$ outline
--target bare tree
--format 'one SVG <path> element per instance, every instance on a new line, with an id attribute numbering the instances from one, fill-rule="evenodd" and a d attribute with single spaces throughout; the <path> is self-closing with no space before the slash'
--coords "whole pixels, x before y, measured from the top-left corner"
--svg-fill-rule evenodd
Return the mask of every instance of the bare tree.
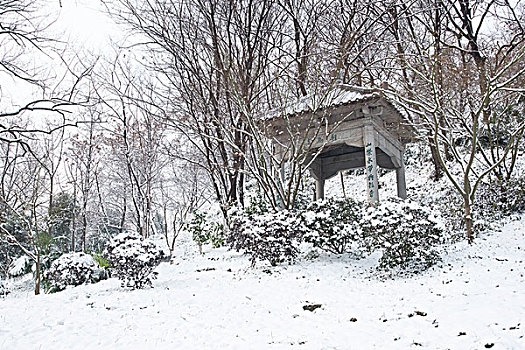
<path id="1" fill-rule="evenodd" d="M 35 265 L 35 295 L 40 294 L 41 272 L 42 260 L 45 255 L 50 243 L 51 239 L 47 225 L 47 209 L 45 197 L 46 196 L 45 189 L 47 185 L 44 177 L 45 173 L 41 163 L 31 158 L 23 158 L 16 171 L 19 172 L 18 178 L 24 181 L 25 188 L 21 191 L 18 189 L 11 193 L 11 201 L 8 202 L 1 198 L 2 209 L 1 214 L 2 223 L 0 226 L 0 239 L 10 244 L 15 246 L 26 255 Z"/>
<path id="2" fill-rule="evenodd" d="M 403 51 L 400 61 L 400 74 L 411 78 L 402 79 L 406 84 L 389 91 L 412 113 L 418 117 L 429 130 L 438 160 L 444 172 L 463 199 L 466 229 L 469 241 L 473 240 L 472 204 L 479 184 L 491 173 L 501 178 L 504 170 L 509 178 L 513 165 L 507 166 L 508 154 L 513 163 L 525 125 L 516 118 L 509 125 L 509 108 L 519 102 L 523 95 L 525 44 L 525 32 L 522 25 L 523 11 L 508 3 L 460 1 L 429 2 L 423 1 L 418 9 L 404 12 L 408 22 L 402 37 L 410 51 Z M 503 23 L 501 30 L 495 34 L 489 28 L 493 22 Z M 451 165 L 447 161 L 447 154 L 455 161 Z M 461 169 L 459 173 L 452 170 L 456 165 Z"/>
<path id="3" fill-rule="evenodd" d="M 180 234 L 186 230 L 190 216 L 194 211 L 198 209 L 205 203 L 209 202 L 209 189 L 204 185 L 205 180 L 202 168 L 194 164 L 190 164 L 178 158 L 176 154 L 171 155 L 171 150 L 175 147 L 171 144 L 166 147 L 167 154 L 171 157 L 170 165 L 165 171 L 164 178 L 160 185 L 160 206 L 162 209 L 162 230 L 169 253 L 170 263 L 173 263 L 175 244 Z"/>
<path id="4" fill-rule="evenodd" d="M 125 1 L 115 2 L 122 7 L 114 7 L 110 10 L 142 35 L 147 37 L 150 43 L 147 49 L 154 53 L 149 68 L 159 73 L 159 79 L 164 85 L 164 97 L 170 100 L 168 114 L 171 124 L 177 131 L 185 133 L 204 160 L 204 168 L 208 171 L 214 191 L 225 215 L 229 205 L 236 202 L 244 203 L 244 172 L 245 160 L 237 150 L 247 151 L 246 115 L 253 113 L 264 95 L 261 87 L 268 63 L 272 56 L 271 51 L 278 49 L 273 37 L 277 32 L 278 20 L 276 2 L 272 0 L 253 0 L 240 3 L 230 2 L 205 1 L 189 2 L 185 1 L 165 3 Z M 225 141 L 224 129 L 233 130 L 232 145 Z"/>
<path id="5" fill-rule="evenodd" d="M 122 211 L 121 230 L 126 219 L 127 205 L 127 199 L 130 199 L 135 227 L 142 236 L 146 237 L 156 233 L 157 228 L 153 220 L 155 213 L 155 193 L 162 169 L 166 164 L 166 160 L 160 151 L 163 143 L 166 123 L 162 101 L 158 101 L 156 97 L 148 94 L 156 91 L 155 86 L 144 76 L 140 77 L 125 61 L 117 59 L 114 65 L 101 86 L 97 87 L 98 98 L 104 105 L 106 118 L 105 125 L 105 142 L 110 147 L 115 163 L 114 171 L 125 189 L 122 195 L 124 199 L 124 207 Z"/>
<path id="6" fill-rule="evenodd" d="M 96 180 L 101 170 L 102 146 L 102 142 L 103 136 L 101 132 L 101 112 L 99 107 L 95 105 L 84 109 L 90 122 L 87 122 L 79 128 L 77 133 L 73 134 L 68 140 L 69 148 L 67 151 L 66 167 L 69 183 L 72 187 L 74 201 L 79 203 L 78 213 L 77 214 L 79 221 L 74 223 L 72 231 L 71 244 L 72 251 L 76 250 L 75 239 L 76 241 L 75 233 L 78 227 L 81 251 L 85 251 L 87 247 L 86 239 L 88 235 L 90 216 L 90 210 L 94 207 L 98 207 L 97 212 L 104 212 L 104 207 L 95 204 L 96 194 Z"/>
<path id="7" fill-rule="evenodd" d="M 78 121 L 72 118 L 73 106 L 78 104 L 76 92 L 84 79 L 90 75 L 93 65 L 84 63 L 76 58 L 77 63 L 66 63 L 63 44 L 44 35 L 45 31 L 53 22 L 43 11 L 38 2 L 27 0 L 0 0 L 0 78 L 0 142 L 21 143 L 29 152 L 27 139 L 41 135 L 49 134 L 69 126 L 76 126 Z M 56 77 L 50 75 L 44 64 L 37 63 L 40 61 L 49 61 L 60 62 L 53 73 Z M 44 116 L 50 121 L 47 126 L 36 123 L 28 124 L 27 119 L 33 119 Z M 18 96 L 10 90 L 24 91 L 23 96 Z M 65 84 L 66 80 L 72 84 Z"/>

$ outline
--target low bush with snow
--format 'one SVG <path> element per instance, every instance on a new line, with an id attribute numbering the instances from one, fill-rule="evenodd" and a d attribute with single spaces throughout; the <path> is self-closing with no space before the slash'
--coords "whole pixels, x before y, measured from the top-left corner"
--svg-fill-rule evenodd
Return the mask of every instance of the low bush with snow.
<path id="1" fill-rule="evenodd" d="M 302 223 L 295 212 L 283 210 L 278 212 L 270 212 L 250 215 L 242 211 L 232 212 L 230 228 L 227 240 L 231 248 L 237 251 L 242 251 L 251 257 L 252 267 L 259 261 L 267 261 L 273 266 L 285 262 L 293 262 L 299 253 L 299 243 L 302 237 L 304 231 Z"/>
<path id="2" fill-rule="evenodd" d="M 10 292 L 7 286 L 5 281 L 0 278 L 0 298 L 7 296 Z"/>
<path id="3" fill-rule="evenodd" d="M 498 221 L 515 213 L 520 213 L 525 211 L 525 178 L 513 178 L 505 181 L 499 181 L 495 179 L 491 182 L 484 182 L 480 184 L 474 203 L 474 210 L 478 217 L 477 221 L 485 223 L 485 228 L 490 228 L 488 223 Z"/>
<path id="4" fill-rule="evenodd" d="M 396 198 L 391 198 L 383 201 L 378 205 L 367 208 L 360 224 L 363 234 L 364 243 L 370 251 L 381 249 L 383 253 L 379 261 L 379 269 L 389 269 L 398 267 L 415 271 L 422 270 L 431 266 L 439 260 L 439 246 L 446 242 L 446 231 L 438 219 L 428 210 L 412 202 L 400 200 Z"/>
<path id="5" fill-rule="evenodd" d="M 49 269 L 44 272 L 44 284 L 46 287 L 47 291 L 52 293 L 63 290 L 68 286 L 75 286 L 88 283 L 95 283 L 106 278 L 105 270 L 95 261 L 91 255 L 79 252 L 74 252 L 72 253 L 65 254 L 53 261 Z"/>
<path id="6" fill-rule="evenodd" d="M 112 275 L 118 278 L 122 281 L 122 285 L 134 289 L 140 289 L 148 286 L 152 286 L 152 280 L 156 275 L 153 271 L 165 257 L 163 251 L 151 240 L 145 239 L 135 232 L 123 232 L 112 239 L 108 245 L 105 257 L 108 261 L 111 267 Z"/>
<path id="7" fill-rule="evenodd" d="M 509 216 L 517 213 L 521 213 L 525 211 L 525 178 L 512 178 L 503 182 L 493 178 L 488 178 L 484 181 L 480 183 L 472 204 L 472 215 L 474 222 L 474 232 L 479 233 L 488 230 L 496 230 L 501 228 L 501 226 Z M 466 237 L 465 232 L 466 228 L 464 218 L 463 199 L 454 187 L 443 180 L 440 182 L 430 183 L 438 188 L 433 193 L 431 188 L 425 187 L 413 189 L 412 199 L 423 206 L 435 209 L 445 221 L 455 240 L 461 240 Z"/>
<path id="8" fill-rule="evenodd" d="M 303 211 L 285 211 L 251 214 L 241 211 L 235 211 L 232 216 L 228 241 L 230 247 L 238 251 L 242 251 L 251 256 L 253 266 L 257 261 L 266 260 L 273 266 L 286 261 L 293 262 L 299 253 L 299 243 L 304 241 L 333 254 L 352 253 L 357 256 L 376 251 L 382 252 L 378 267 L 385 270 L 399 268 L 415 272 L 429 267 L 439 260 L 439 248 L 447 239 L 447 233 L 440 221 L 428 210 L 412 202 L 395 198 L 387 198 L 377 205 L 371 205 L 351 199 L 338 200 L 332 199 L 312 203 Z"/>
<path id="9" fill-rule="evenodd" d="M 362 207 L 367 205 L 352 199 L 343 199 L 339 200 L 331 199 L 311 203 L 301 215 L 307 230 L 304 236 L 305 241 L 313 244 L 314 246 L 334 254 L 340 254 L 351 251 L 356 252 L 359 248 L 359 243 L 361 235 L 361 229 L 360 224 L 363 213 Z"/>

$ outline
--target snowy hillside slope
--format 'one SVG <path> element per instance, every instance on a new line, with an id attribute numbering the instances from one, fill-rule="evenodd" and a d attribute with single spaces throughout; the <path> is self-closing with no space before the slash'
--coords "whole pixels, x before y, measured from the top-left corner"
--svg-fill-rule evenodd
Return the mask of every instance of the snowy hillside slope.
<path id="1" fill-rule="evenodd" d="M 0 349 L 290 349 L 398 349 L 417 348 L 440 349 L 525 349 L 525 218 L 506 225 L 501 232 L 484 233 L 470 246 L 462 241 L 451 248 L 443 263 L 420 275 L 408 278 L 382 279 L 374 272 L 375 256 L 357 261 L 346 256 L 337 258 L 323 255 L 313 260 L 303 260 L 292 266 L 285 265 L 270 269 L 262 265 L 251 270 L 247 258 L 223 249 L 209 251 L 203 256 L 195 255 L 196 249 L 188 239 L 180 244 L 175 264 L 162 263 L 159 267 L 159 279 L 155 281 L 153 289 L 131 291 L 121 290 L 118 280 L 112 279 L 96 284 L 70 288 L 57 294 L 34 296 L 29 292 L 16 291 L 0 302 Z M 322 305 L 313 311 L 304 310 L 303 306 Z"/>
<path id="2" fill-rule="evenodd" d="M 189 234 L 179 238 L 175 253 L 175 264 L 162 263 L 158 268 L 159 276 L 152 289 L 130 291 L 122 289 L 118 280 L 112 279 L 95 284 L 69 288 L 56 294 L 33 296 L 30 274 L 9 282 L 12 293 L 0 301 L 0 350 L 23 349 L 379 349 L 425 348 L 430 349 L 525 349 L 525 218 L 505 224 L 508 220 L 490 223 L 497 231 L 481 232 L 472 246 L 462 240 L 448 248 L 442 262 L 424 273 L 415 276 L 390 278 L 376 270 L 378 254 L 359 260 L 347 255 L 337 256 L 323 254 L 313 259 L 302 258 L 294 265 L 283 265 L 271 268 L 261 263 L 252 270 L 249 258 L 225 249 L 205 249 L 205 255 L 201 257 Z M 414 160 L 407 167 L 407 185 L 410 199 L 418 201 L 444 198 L 448 184 L 446 178 L 436 183 L 429 181 L 431 165 Z M 345 192 L 348 197 L 362 198 L 366 192 L 364 175 L 345 176 Z M 380 176 L 381 198 L 395 195 L 395 174 L 391 172 Z M 341 179 L 337 176 L 327 182 L 327 196 L 342 197 Z M 523 174 L 524 159 L 520 159 L 518 173 Z"/>

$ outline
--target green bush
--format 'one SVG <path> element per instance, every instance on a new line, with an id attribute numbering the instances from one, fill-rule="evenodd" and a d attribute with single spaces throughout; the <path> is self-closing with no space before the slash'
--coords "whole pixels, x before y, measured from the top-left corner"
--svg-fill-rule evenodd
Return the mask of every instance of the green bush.
<path id="1" fill-rule="evenodd" d="M 486 221 L 492 221 L 499 220 L 514 213 L 520 213 L 525 211 L 525 178 L 518 178 L 505 181 L 495 180 L 491 182 L 485 182 L 480 184 L 474 203 L 474 209 L 478 214 L 478 216 L 486 219 Z"/>
<path id="2" fill-rule="evenodd" d="M 213 221 L 208 220 L 206 215 L 197 211 L 193 211 L 193 217 L 189 224 L 187 225 L 187 229 L 192 235 L 193 240 L 198 244 L 200 252 L 202 253 L 202 245 L 209 243 L 215 248 L 223 246 L 225 242 L 225 238 L 224 227 L 221 223 Z"/>
<path id="3" fill-rule="evenodd" d="M 98 267 L 105 268 L 105 269 L 110 267 L 110 265 L 107 259 L 104 258 L 101 254 L 97 253 L 91 253 L 93 260 L 100 266 Z"/>

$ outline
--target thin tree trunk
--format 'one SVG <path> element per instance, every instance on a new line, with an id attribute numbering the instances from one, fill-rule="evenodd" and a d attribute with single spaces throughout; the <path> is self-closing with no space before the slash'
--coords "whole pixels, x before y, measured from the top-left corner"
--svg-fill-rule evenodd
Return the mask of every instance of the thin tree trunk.
<path id="1" fill-rule="evenodd" d="M 35 295 L 39 295 L 40 293 L 40 287 L 41 279 L 40 272 L 41 266 L 40 255 L 40 251 L 38 251 L 37 256 L 35 278 Z"/>
<path id="2" fill-rule="evenodd" d="M 341 170 L 340 174 L 340 178 L 342 189 L 343 195 L 345 199 L 347 198 L 345 188 L 343 172 Z"/>
<path id="3" fill-rule="evenodd" d="M 433 138 L 429 135 L 429 145 L 431 152 L 432 161 L 434 166 L 434 178 L 435 180 L 439 180 L 443 175 L 443 167 L 441 163 L 440 162 L 439 157 L 437 153 L 438 151 L 434 142 Z"/>
<path id="4" fill-rule="evenodd" d="M 471 210 L 471 203 L 468 194 L 465 194 L 464 200 L 465 218 L 466 229 L 467 233 L 467 238 L 470 245 L 473 241 L 474 237 L 473 236 L 473 222 Z"/>
<path id="5" fill-rule="evenodd" d="M 126 195 L 124 195 L 123 204 L 123 209 L 120 224 L 120 228 L 119 232 L 122 233 L 124 229 L 125 220 L 126 214 L 127 204 Z"/>

